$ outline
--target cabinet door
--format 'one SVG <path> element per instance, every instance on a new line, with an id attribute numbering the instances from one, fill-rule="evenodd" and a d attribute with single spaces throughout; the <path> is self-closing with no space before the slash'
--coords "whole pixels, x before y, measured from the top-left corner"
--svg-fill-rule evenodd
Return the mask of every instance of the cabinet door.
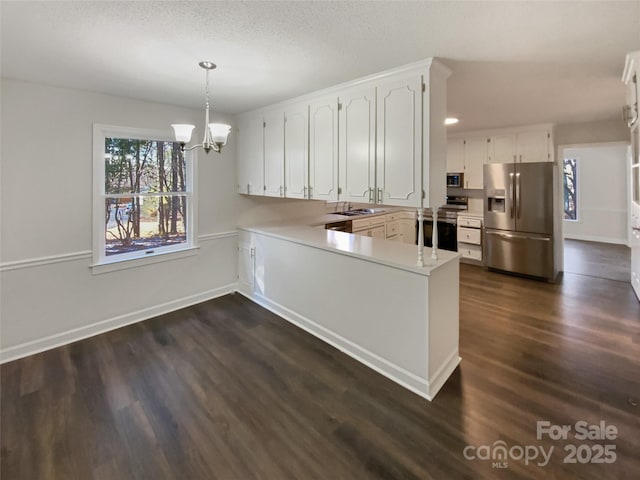
<path id="1" fill-rule="evenodd" d="M 309 155 L 310 198 L 314 199 L 333 200 L 338 200 L 338 98 L 333 96 L 311 102 L 309 109 L 309 136 L 310 140 Z"/>
<path id="2" fill-rule="evenodd" d="M 259 115 L 251 115 L 240 117 L 238 123 L 238 137 L 237 141 L 238 149 L 237 165 L 238 183 L 238 193 L 257 195 L 264 195 L 264 169 L 263 118 L 261 114 Z"/>
<path id="3" fill-rule="evenodd" d="M 284 112 L 279 110 L 265 114 L 264 119 L 264 149 L 265 187 L 264 194 L 267 196 L 280 197 L 284 196 Z"/>
<path id="4" fill-rule="evenodd" d="M 530 131 L 528 132 L 522 132 L 517 134 L 517 158 L 518 162 L 543 162 L 550 161 L 550 152 L 549 147 L 550 134 L 546 131 Z"/>
<path id="5" fill-rule="evenodd" d="M 465 184 L 465 188 L 470 189 L 483 189 L 483 165 L 487 162 L 488 144 L 486 137 L 465 138 L 464 160 L 465 162 L 464 178 Z"/>
<path id="6" fill-rule="evenodd" d="M 422 189 L 422 153 L 421 149 L 422 139 L 422 78 L 418 74 L 391 79 L 377 86 L 377 170 L 376 183 L 378 202 L 388 205 L 408 206 L 417 207 L 421 205 Z"/>
<path id="7" fill-rule="evenodd" d="M 489 146 L 488 163 L 513 163 L 516 159 L 516 138 L 515 134 L 504 134 L 500 135 L 491 136 Z"/>
<path id="8" fill-rule="evenodd" d="M 403 242 L 409 244 L 415 244 L 417 236 L 416 235 L 416 220 L 412 220 L 402 219 L 400 222 L 400 227 L 403 238 Z"/>
<path id="9" fill-rule="evenodd" d="M 289 108 L 285 111 L 284 140 L 285 138 L 284 154 L 285 176 L 285 196 L 292 198 L 306 198 L 307 194 L 308 180 L 308 104 Z"/>
<path id="10" fill-rule="evenodd" d="M 447 144 L 447 173 L 462 173 L 464 170 L 464 139 L 460 138 L 456 138 L 454 139 L 448 139 Z"/>
<path id="11" fill-rule="evenodd" d="M 381 226 L 373 227 L 371 228 L 369 237 L 370 236 L 376 238 L 380 238 L 385 239 L 386 237 L 386 232 L 385 227 L 386 226 L 382 225 Z"/>
<path id="12" fill-rule="evenodd" d="M 253 291 L 254 279 L 254 247 L 248 242 L 244 241 L 240 241 L 238 249 L 239 250 L 238 261 L 238 282 L 246 291 L 251 292 Z"/>
<path id="13" fill-rule="evenodd" d="M 375 185 L 375 147 L 376 109 L 375 99 L 376 91 L 374 86 L 366 86 L 347 91 L 339 95 L 340 108 L 339 125 L 339 175 L 340 193 L 339 198 L 342 200 L 361 203 L 374 201 L 373 192 Z"/>

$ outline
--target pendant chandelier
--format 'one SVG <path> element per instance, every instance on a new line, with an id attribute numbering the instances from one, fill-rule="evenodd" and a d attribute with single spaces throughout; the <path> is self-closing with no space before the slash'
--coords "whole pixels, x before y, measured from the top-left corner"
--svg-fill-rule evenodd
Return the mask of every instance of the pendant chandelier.
<path id="1" fill-rule="evenodd" d="M 172 124 L 176 141 L 180 144 L 182 151 L 195 149 L 201 146 L 207 154 L 212 150 L 220 154 L 222 146 L 226 145 L 231 126 L 225 124 L 215 123 L 209 123 L 210 112 L 209 93 L 209 72 L 217 67 L 213 62 L 203 61 L 198 65 L 206 71 L 205 106 L 206 106 L 205 115 L 205 132 L 203 142 L 199 144 L 189 147 L 185 146 L 191 139 L 192 132 L 195 126 L 190 124 Z"/>

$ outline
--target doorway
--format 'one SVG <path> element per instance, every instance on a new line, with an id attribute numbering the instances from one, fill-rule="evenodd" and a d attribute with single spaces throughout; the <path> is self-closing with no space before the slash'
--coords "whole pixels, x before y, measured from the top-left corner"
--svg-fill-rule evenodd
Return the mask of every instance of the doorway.
<path id="1" fill-rule="evenodd" d="M 563 181 L 561 182 L 563 207 L 564 265 L 565 272 L 609 279 L 619 281 L 630 282 L 630 260 L 628 216 L 628 142 L 614 142 L 596 144 L 570 145 L 559 147 Z"/>

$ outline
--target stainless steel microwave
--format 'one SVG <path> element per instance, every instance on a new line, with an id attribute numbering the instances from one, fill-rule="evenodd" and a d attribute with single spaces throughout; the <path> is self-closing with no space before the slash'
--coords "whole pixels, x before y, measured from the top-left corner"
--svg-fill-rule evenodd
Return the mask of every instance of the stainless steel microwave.
<path id="1" fill-rule="evenodd" d="M 449 187 L 462 188 L 464 184 L 463 179 L 463 173 L 447 173 L 447 187 Z"/>

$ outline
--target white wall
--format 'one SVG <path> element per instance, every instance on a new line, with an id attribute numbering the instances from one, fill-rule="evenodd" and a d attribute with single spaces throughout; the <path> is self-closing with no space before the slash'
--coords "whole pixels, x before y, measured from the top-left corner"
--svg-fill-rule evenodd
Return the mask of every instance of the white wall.
<path id="1" fill-rule="evenodd" d="M 627 193 L 627 145 L 622 143 L 604 144 L 571 148 L 563 148 L 565 158 L 578 158 L 578 221 L 564 221 L 564 237 L 569 238 L 602 242 L 626 244 L 628 240 L 627 217 L 628 204 Z"/>
<path id="2" fill-rule="evenodd" d="M 233 136 L 222 154 L 196 155 L 195 170 L 197 194 L 199 249 L 197 256 L 94 276 L 90 270 L 92 229 L 92 123 L 168 130 L 173 122 L 203 123 L 203 111 L 17 81 L 2 79 L 1 90 L 1 224 L 0 276 L 1 288 L 0 323 L 1 329 L 0 358 L 4 360 L 20 356 L 195 303 L 230 291 L 237 278 L 236 226 L 238 203 L 236 192 L 235 145 Z M 193 137 L 198 141 L 202 134 L 200 129 Z"/>
<path id="3" fill-rule="evenodd" d="M 554 131 L 554 140 L 556 145 L 571 145 L 580 144 L 625 141 L 629 141 L 629 129 L 621 118 L 614 120 L 608 120 L 569 124 L 561 124 L 557 125 Z"/>

